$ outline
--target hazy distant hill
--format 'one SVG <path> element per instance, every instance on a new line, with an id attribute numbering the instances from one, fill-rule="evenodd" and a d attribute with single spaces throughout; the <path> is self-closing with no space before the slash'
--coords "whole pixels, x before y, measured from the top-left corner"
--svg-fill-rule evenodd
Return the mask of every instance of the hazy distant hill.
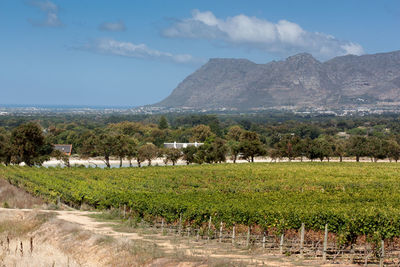
<path id="1" fill-rule="evenodd" d="M 309 107 L 346 107 L 364 105 L 392 105 L 400 101 L 400 51 L 395 52 L 358 56 L 349 55 L 334 58 L 326 62 L 320 62 L 311 55 L 304 53 L 292 56 L 283 61 L 275 61 L 265 64 L 257 64 L 245 59 L 212 59 L 180 83 L 168 97 L 154 106 L 177 108 L 185 107 L 197 109 L 233 108 L 242 109 L 265 108 L 278 108 L 284 106 Z"/>

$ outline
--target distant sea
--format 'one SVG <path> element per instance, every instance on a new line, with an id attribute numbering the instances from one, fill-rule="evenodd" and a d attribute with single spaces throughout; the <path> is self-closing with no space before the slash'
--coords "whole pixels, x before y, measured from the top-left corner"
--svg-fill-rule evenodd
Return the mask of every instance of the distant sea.
<path id="1" fill-rule="evenodd" d="M 96 109 L 100 110 L 105 109 L 122 109 L 120 110 L 136 108 L 135 107 L 137 106 L 122 106 L 102 105 L 58 105 L 38 104 L 0 104 L 0 108 L 28 108 L 49 109 L 64 109 L 62 110 L 69 109 Z"/>

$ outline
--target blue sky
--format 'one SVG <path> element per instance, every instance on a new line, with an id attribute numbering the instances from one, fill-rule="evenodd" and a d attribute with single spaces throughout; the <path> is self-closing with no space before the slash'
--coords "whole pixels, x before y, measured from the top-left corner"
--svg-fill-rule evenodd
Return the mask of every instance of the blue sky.
<path id="1" fill-rule="evenodd" d="M 187 76 L 213 57 L 246 58 L 258 63 L 284 59 L 288 56 L 301 52 L 308 52 L 323 61 L 339 55 L 387 52 L 400 49 L 400 0 L 328 0 L 224 1 L 197 1 L 73 0 L 0 0 L 0 104 L 106 105 L 111 106 L 135 106 L 154 103 L 163 99 Z"/>

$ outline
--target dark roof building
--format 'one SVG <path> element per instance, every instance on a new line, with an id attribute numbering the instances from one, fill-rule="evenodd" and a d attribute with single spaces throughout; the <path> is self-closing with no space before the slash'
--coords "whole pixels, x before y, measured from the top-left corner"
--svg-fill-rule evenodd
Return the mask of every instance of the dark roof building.
<path id="1" fill-rule="evenodd" d="M 189 146 L 193 146 L 197 147 L 203 145 L 203 143 L 196 143 L 198 142 L 190 143 L 179 143 L 176 142 L 172 143 L 164 143 L 164 147 L 167 148 L 175 148 L 180 149 L 185 148 Z"/>
<path id="2" fill-rule="evenodd" d="M 72 144 L 56 144 L 52 146 L 54 147 L 54 149 L 64 153 L 69 156 L 72 154 Z"/>

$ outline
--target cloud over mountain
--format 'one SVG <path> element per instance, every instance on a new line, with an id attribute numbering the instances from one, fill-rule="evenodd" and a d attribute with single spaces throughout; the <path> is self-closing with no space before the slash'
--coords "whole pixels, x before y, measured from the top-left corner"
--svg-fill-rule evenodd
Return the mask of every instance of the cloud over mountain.
<path id="1" fill-rule="evenodd" d="M 154 49 L 150 48 L 144 44 L 136 44 L 129 42 L 123 42 L 111 39 L 100 39 L 95 41 L 87 43 L 83 45 L 76 48 L 101 54 L 112 55 L 133 58 L 143 59 L 147 59 L 170 62 L 182 64 L 195 64 L 202 63 L 202 61 L 194 58 L 194 57 L 188 54 L 175 54 Z"/>
<path id="2" fill-rule="evenodd" d="M 362 46 L 353 42 L 340 40 L 330 35 L 323 33 L 306 31 L 298 24 L 285 20 L 281 20 L 276 23 L 254 17 L 250 17 L 242 14 L 224 19 L 216 17 L 212 12 L 208 11 L 202 12 L 198 10 L 192 10 L 192 17 L 177 21 L 161 32 L 163 36 L 171 38 L 184 38 L 203 39 L 221 41 L 234 45 L 248 46 L 279 54 L 286 55 L 298 52 L 308 52 L 322 59 L 330 58 L 336 56 L 350 54 L 359 55 L 364 53 Z"/>

